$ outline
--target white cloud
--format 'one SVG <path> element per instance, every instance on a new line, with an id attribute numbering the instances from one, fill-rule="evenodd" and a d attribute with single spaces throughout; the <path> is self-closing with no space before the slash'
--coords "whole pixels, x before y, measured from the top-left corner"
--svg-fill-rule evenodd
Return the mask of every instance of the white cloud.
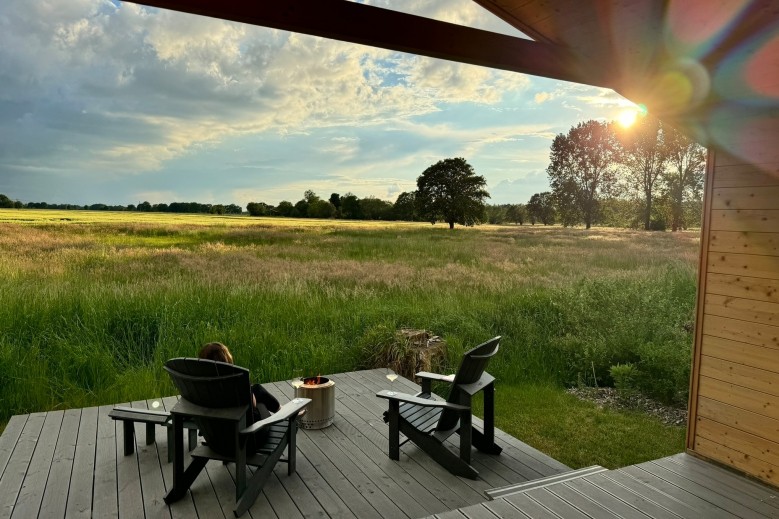
<path id="1" fill-rule="evenodd" d="M 416 177 L 429 165 L 449 155 L 479 161 L 479 172 L 495 183 L 512 175 L 505 164 L 532 156 L 529 167 L 539 167 L 539 151 L 568 123 L 570 115 L 560 108 L 565 102 L 587 115 L 593 106 L 612 111 L 616 94 L 545 80 L 531 80 L 528 76 L 218 20 L 103 0 L 35 1 L 3 0 L 0 4 L 0 169 L 6 192 L 23 188 L 40 200 L 48 179 L 69 180 L 78 196 L 91 202 L 132 201 L 141 193 L 154 203 L 186 198 L 230 202 L 208 188 L 218 184 L 223 197 L 235 196 L 238 202 L 298 200 L 309 187 L 324 196 L 336 192 L 393 199 L 400 191 L 414 190 Z M 374 0 L 375 4 L 439 19 L 517 34 L 470 0 Z M 57 196 L 75 196 L 58 188 Z"/>
<path id="2" fill-rule="evenodd" d="M 20 163 L 50 161 L 52 167 L 122 170 L 128 172 L 156 170 L 200 144 L 212 144 L 236 134 L 271 132 L 294 134 L 320 127 L 374 125 L 437 111 L 439 103 L 497 103 L 505 91 L 525 89 L 529 81 L 525 76 L 306 36 L 123 3 L 118 8 L 106 0 L 76 0 L 63 3 L 8 0 L 0 8 L 7 30 L 0 34 L 0 76 L 4 85 L 2 100 L 12 100 L 20 114 L 11 121 L 0 112 L 0 136 L 18 133 L 24 124 L 40 141 L 34 145 L 0 145 L 0 149 Z M 408 2 L 409 7 L 466 24 L 486 15 L 470 2 L 447 3 Z"/>

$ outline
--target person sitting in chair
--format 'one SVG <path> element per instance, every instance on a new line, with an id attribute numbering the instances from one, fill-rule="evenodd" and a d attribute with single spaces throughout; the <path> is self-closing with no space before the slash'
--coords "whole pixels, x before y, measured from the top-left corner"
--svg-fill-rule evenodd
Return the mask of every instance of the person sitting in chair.
<path id="1" fill-rule="evenodd" d="M 254 384 L 251 386 L 252 398 L 253 421 L 259 421 L 268 417 L 280 409 L 280 404 L 277 399 L 266 390 L 259 384 Z M 211 342 L 202 347 L 198 355 L 198 358 L 234 364 L 233 357 L 227 346 L 219 342 Z"/>

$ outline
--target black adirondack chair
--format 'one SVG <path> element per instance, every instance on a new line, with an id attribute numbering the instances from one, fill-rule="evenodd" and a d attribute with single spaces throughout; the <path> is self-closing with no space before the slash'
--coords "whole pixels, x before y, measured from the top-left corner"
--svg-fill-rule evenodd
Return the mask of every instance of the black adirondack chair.
<path id="1" fill-rule="evenodd" d="M 176 358 L 168 361 L 164 367 L 181 394 L 181 398 L 171 411 L 174 431 L 173 486 L 164 499 L 166 503 L 172 503 L 183 497 L 209 459 L 236 463 L 236 507 L 234 511 L 237 518 L 251 507 L 277 462 L 287 462 L 289 475 L 295 472 L 296 447 L 295 440 L 297 428 L 295 421 L 300 411 L 309 403 L 311 399 L 297 399 L 282 406 L 278 412 L 266 419 L 252 423 L 252 410 L 249 371 L 244 368 L 221 362 L 190 358 Z M 188 418 L 195 421 L 205 441 L 191 452 L 192 461 L 184 470 L 183 425 Z M 247 482 L 247 465 L 259 467 Z M 263 429 L 267 431 L 260 442 L 256 433 Z M 287 446 L 287 459 L 280 459 Z"/>
<path id="2" fill-rule="evenodd" d="M 386 390 L 380 391 L 377 396 L 389 400 L 389 409 L 384 418 L 389 425 L 389 458 L 399 460 L 400 432 L 452 473 L 459 476 L 476 479 L 478 472 L 471 464 L 471 446 L 483 452 L 498 455 L 502 449 L 494 442 L 494 377 L 484 372 L 489 360 L 499 349 L 500 337 L 495 337 L 465 353 L 458 370 L 454 377 L 422 372 L 416 374 L 422 381 L 422 392 L 416 395 L 395 393 Z M 471 403 L 473 396 L 483 391 L 484 405 L 484 432 L 473 427 L 471 421 Z M 447 400 L 436 399 L 431 392 L 431 381 L 446 382 L 451 384 Z M 445 441 L 456 432 L 460 435 L 459 456 L 447 447 Z"/>

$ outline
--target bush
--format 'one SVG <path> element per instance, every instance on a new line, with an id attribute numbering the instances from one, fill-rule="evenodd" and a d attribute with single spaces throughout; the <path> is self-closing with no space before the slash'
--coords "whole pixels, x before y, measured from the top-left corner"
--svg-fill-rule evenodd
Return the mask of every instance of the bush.
<path id="1" fill-rule="evenodd" d="M 675 348 L 665 344 L 659 344 L 648 342 L 639 347 L 640 360 L 638 364 L 637 385 L 647 395 L 667 403 L 685 405 L 688 399 L 690 368 L 690 348 Z"/>
<path id="2" fill-rule="evenodd" d="M 430 334 L 422 330 L 415 330 L 403 329 L 397 331 L 384 324 L 369 328 L 363 336 L 361 341 L 362 361 L 361 368 L 390 368 L 395 372 L 413 381 L 415 374 L 421 371 L 441 371 L 446 355 L 445 343 L 438 338 L 430 341 Z"/>
<path id="3" fill-rule="evenodd" d="M 687 400 L 692 339 L 691 330 L 686 324 L 694 295 L 694 279 L 684 279 L 688 274 L 670 269 L 661 279 L 625 279 L 589 280 L 549 296 L 556 299 L 562 318 L 545 326 L 550 330 L 547 342 L 549 360 L 546 364 L 562 366 L 559 381 L 568 385 L 584 384 L 598 386 L 616 385 L 615 373 L 623 379 L 619 382 L 633 384 L 635 389 L 665 402 L 681 404 Z"/>
<path id="4" fill-rule="evenodd" d="M 633 364 L 628 363 L 626 364 L 617 364 L 610 367 L 610 374 L 614 382 L 614 387 L 621 392 L 630 392 L 635 390 L 637 371 Z"/>
<path id="5" fill-rule="evenodd" d="M 650 230 L 655 231 L 664 231 L 667 229 L 667 225 L 666 220 L 662 217 L 653 217 L 650 221 Z"/>

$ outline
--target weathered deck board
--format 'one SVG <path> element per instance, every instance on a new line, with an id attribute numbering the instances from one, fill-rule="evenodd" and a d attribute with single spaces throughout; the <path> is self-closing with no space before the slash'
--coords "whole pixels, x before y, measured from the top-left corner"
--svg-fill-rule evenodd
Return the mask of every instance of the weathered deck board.
<path id="1" fill-rule="evenodd" d="M 478 500 L 482 494 L 473 488 L 469 481 L 458 478 L 450 481 L 451 476 L 448 472 L 412 444 L 408 444 L 401 448 L 401 460 L 397 463 L 399 467 L 412 471 L 418 466 L 423 468 L 430 476 L 424 475 L 419 478 L 418 483 L 424 485 L 426 480 L 430 482 L 433 477 L 444 484 L 449 483 L 453 491 L 464 498 L 467 504 L 469 498 Z M 383 423 L 382 414 L 386 409 L 387 403 L 377 398 L 364 399 L 352 397 L 352 410 L 360 413 L 361 418 L 370 418 L 367 423 L 373 427 L 379 434 L 381 438 L 376 438 L 374 454 L 375 459 L 388 459 L 388 427 Z M 373 396 L 381 388 L 385 388 L 388 383 L 386 379 L 380 378 L 375 379 L 379 383 L 371 384 L 369 380 L 345 374 L 333 377 L 336 383 L 352 389 L 352 395 L 359 395 L 367 393 Z M 479 486 L 483 487 L 487 484 L 482 481 Z M 404 463 L 409 463 L 411 468 L 406 467 Z"/>
<path id="2" fill-rule="evenodd" d="M 737 497 L 749 506 L 765 510 L 766 515 L 772 515 L 779 516 L 779 492 L 762 485 L 756 485 L 752 482 L 728 470 L 711 464 L 691 456 L 681 454 L 655 461 L 655 462 L 701 484 L 722 490 L 722 493 L 731 497 Z"/>
<path id="3" fill-rule="evenodd" d="M 144 518 L 143 499 L 137 449 L 132 455 L 123 456 L 122 424 L 116 423 L 114 440 L 116 456 L 116 469 L 118 500 L 118 517 L 129 519 Z M 120 403 L 125 407 L 130 407 L 130 403 Z M 136 436 L 138 435 L 136 428 Z"/>
<path id="4" fill-rule="evenodd" d="M 66 516 L 74 518 L 79 517 L 90 517 L 92 508 L 91 492 L 94 481 L 94 471 L 96 455 L 98 416 L 98 407 L 89 407 L 81 410 L 78 432 L 73 456 L 72 472 L 69 477 L 70 483 L 66 500 Z M 51 510 L 60 510 L 60 507 L 52 507 Z"/>
<path id="5" fill-rule="evenodd" d="M 747 518 L 755 518 L 766 517 L 766 515 L 754 510 L 736 496 L 732 496 L 723 494 L 722 489 L 717 490 L 713 490 L 693 480 L 685 478 L 657 464 L 645 463 L 637 467 L 659 479 L 671 484 L 680 489 L 686 492 L 704 500 L 721 509 L 732 514 Z M 728 495 L 731 492 L 726 491 Z"/>
<path id="6" fill-rule="evenodd" d="M 54 411 L 47 414 L 21 488 L 14 507 L 11 517 L 27 518 L 37 516 L 46 486 L 50 469 L 54 458 L 56 445 L 64 415 L 64 411 Z"/>
<path id="7" fill-rule="evenodd" d="M 57 511 L 65 510 L 69 493 L 70 485 L 79 480 L 71 480 L 82 410 L 78 409 L 70 409 L 65 411 L 54 452 L 54 456 L 48 474 L 48 481 L 45 487 L 42 501 L 40 505 L 40 516 L 45 517 L 53 515 L 57 515 Z"/>
<path id="8" fill-rule="evenodd" d="M 406 484 L 423 486 L 441 502 L 445 510 L 467 505 L 467 496 L 474 492 L 471 488 L 459 481 L 452 481 L 449 486 L 445 483 L 448 473 L 425 455 L 421 456 L 409 456 L 401 449 L 401 459 L 397 462 L 393 462 L 395 467 L 407 475 L 396 477 L 396 481 L 400 481 Z M 354 398 L 348 395 L 357 395 L 356 390 L 346 382 L 342 380 L 341 385 L 345 386 L 346 392 L 341 392 L 338 402 L 339 412 L 349 426 L 356 430 L 360 436 L 354 436 L 370 443 L 366 446 L 373 454 L 376 459 L 391 461 L 387 456 L 388 436 L 388 429 L 384 424 L 380 414 L 367 408 L 361 403 L 359 398 Z M 435 502 L 431 502 L 429 506 L 435 506 Z"/>
<path id="9" fill-rule="evenodd" d="M 779 517 L 779 494 L 776 490 L 685 454 L 673 456 L 620 469 L 581 477 L 570 481 L 556 483 L 442 514 L 438 514 L 433 517 L 489 517 L 488 512 L 500 517 L 517 517 L 579 519 L 596 519 L 621 517 L 662 519 L 697 518 L 758 519 Z"/>
<path id="10" fill-rule="evenodd" d="M 567 467 L 497 429 L 496 440 L 504 449 L 499 457 L 473 451 L 473 461 L 483 477 L 475 481 L 454 477 L 411 443 L 403 445 L 399 462 L 388 459 L 388 428 L 381 418 L 387 404 L 374 394 L 389 385 L 381 369 L 332 375 L 337 387 L 336 418 L 331 428 L 298 432 L 297 473 L 288 477 L 286 464 L 278 464 L 266 487 L 245 517 L 255 518 L 412 518 L 429 516 L 464 519 L 493 519 L 497 517 L 554 517 L 572 518 L 644 517 L 677 519 L 681 517 L 748 518 L 779 517 L 779 504 L 774 490 L 684 454 L 628 468 L 589 476 L 488 502 L 483 491 L 493 486 L 520 482 L 566 471 Z M 210 461 L 185 497 L 169 508 L 162 499 L 173 480 L 164 427 L 155 429 L 155 444 L 145 445 L 145 427 L 136 424 L 135 451 L 131 456 L 123 456 L 122 426 L 107 417 L 112 405 L 13 417 L 0 439 L 0 517 L 99 517 L 230 518 L 235 502 L 234 465 Z M 286 381 L 265 384 L 282 402 L 292 398 L 293 391 Z M 416 392 L 419 386 L 400 378 L 394 383 L 397 391 Z M 169 409 L 178 401 L 176 396 L 161 399 L 162 409 Z M 150 408 L 154 400 L 132 402 L 133 407 Z M 483 423 L 474 419 L 477 428 Z"/>
<path id="11" fill-rule="evenodd" d="M 97 438 L 93 479 L 94 483 L 92 495 L 87 494 L 88 489 L 84 489 L 86 493 L 72 498 L 91 502 L 91 510 L 92 516 L 98 518 L 104 518 L 118 517 L 117 452 L 120 457 L 122 450 L 121 444 L 118 451 L 116 445 L 116 437 L 117 425 L 108 415 L 112 406 L 100 406 L 98 410 Z"/>
<path id="12" fill-rule="evenodd" d="M 27 421 L 28 415 L 18 415 L 12 417 L 6 427 L 0 439 L 0 478 L 2 478 L 12 454 L 16 448 L 18 440 L 20 437 Z"/>
<path id="13" fill-rule="evenodd" d="M 163 481 L 160 462 L 157 453 L 157 443 L 146 445 L 145 423 L 135 423 L 135 453 L 138 460 L 139 480 L 140 478 L 144 517 L 154 519 L 171 519 L 172 510 L 163 502 L 163 494 L 159 491 L 166 488 Z M 136 401 L 131 403 L 132 408 L 147 409 L 146 401 Z M 191 504 L 191 499 L 184 498 L 182 502 Z M 180 503 L 176 503 L 178 509 L 181 505 Z"/>
<path id="14" fill-rule="evenodd" d="M 567 467 L 497 430 L 497 440 L 505 450 L 499 457 L 474 452 L 474 462 L 485 476 L 476 482 L 454 477 L 412 444 L 404 445 L 400 462 L 387 457 L 388 429 L 381 416 L 387 405 L 374 394 L 388 384 L 381 369 L 332 375 L 337 384 L 336 419 L 331 427 L 321 430 L 298 432 L 297 474 L 288 477 L 286 464 L 279 464 L 266 487 L 246 516 L 254 518 L 342 517 L 385 519 L 399 517 L 411 518 L 443 513 L 485 501 L 483 490 L 500 484 L 521 482 L 531 478 L 563 471 Z M 123 456 L 122 426 L 107 417 L 112 405 L 13 417 L 0 439 L 0 516 L 92 517 L 148 518 L 231 517 L 235 501 L 234 466 L 211 461 L 184 498 L 169 508 L 162 499 L 172 482 L 171 464 L 167 462 L 166 431 L 159 426 L 155 431 L 156 443 L 146 446 L 144 425 L 135 424 L 135 453 Z M 265 385 L 282 401 L 292 398 L 292 389 L 285 381 Z M 401 378 L 394 384 L 398 390 L 416 392 L 419 386 Z M 495 517 L 486 509 L 473 509 L 460 517 Z M 159 399 L 163 409 L 170 409 L 177 401 L 176 396 Z M 153 400 L 121 404 L 141 408 L 151 408 Z"/>

